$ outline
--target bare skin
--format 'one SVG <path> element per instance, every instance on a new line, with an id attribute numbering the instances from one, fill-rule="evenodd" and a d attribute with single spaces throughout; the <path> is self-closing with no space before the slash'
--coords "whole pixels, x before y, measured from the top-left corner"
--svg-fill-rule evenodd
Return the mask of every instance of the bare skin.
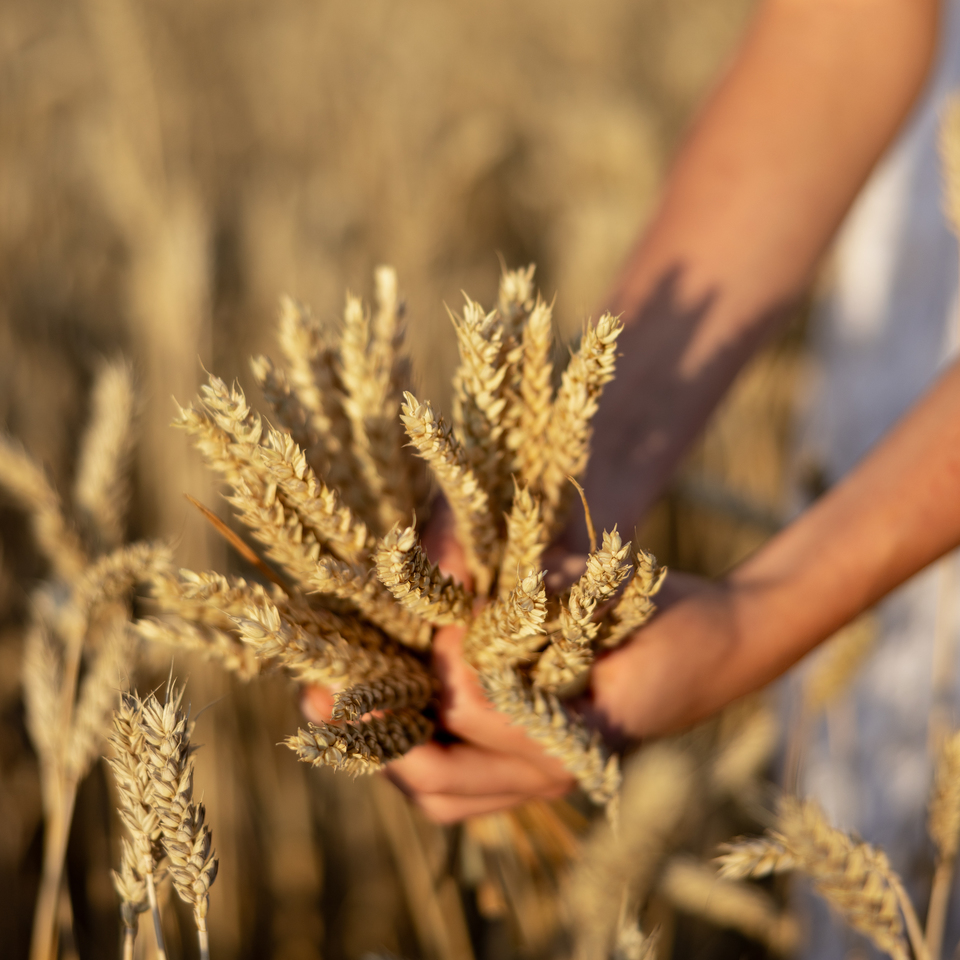
<path id="1" fill-rule="evenodd" d="M 627 322 L 619 373 L 602 403 L 586 487 L 598 526 L 628 529 L 652 505 L 733 377 L 805 286 L 842 217 L 920 91 L 934 48 L 938 4 L 931 0 L 767 0 L 725 79 L 708 103 L 673 167 L 658 214 L 629 259 L 606 306 Z M 953 367 L 847 480 L 718 584 L 672 574 L 664 591 L 661 612 L 632 641 L 595 664 L 585 715 L 615 744 L 682 729 L 776 677 L 835 629 L 960 542 L 960 367 Z M 444 687 L 440 718 L 463 743 L 425 745 L 390 766 L 390 775 L 432 818 L 447 822 L 513 805 L 529 797 L 557 797 L 573 785 L 568 774 L 492 710 L 459 654 L 459 631 L 443 630 L 436 636 L 435 665 Z M 460 564 L 455 543 L 440 535 L 439 553 L 454 573 Z M 572 529 L 567 543 L 582 550 L 583 532 Z"/>

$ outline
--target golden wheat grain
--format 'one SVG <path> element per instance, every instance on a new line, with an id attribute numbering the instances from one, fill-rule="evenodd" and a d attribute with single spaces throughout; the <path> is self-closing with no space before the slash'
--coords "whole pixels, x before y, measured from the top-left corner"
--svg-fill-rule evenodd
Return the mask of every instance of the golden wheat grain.
<path id="1" fill-rule="evenodd" d="M 467 626 L 475 597 L 466 588 L 441 572 L 437 566 L 428 560 L 421 546 L 414 525 L 402 529 L 396 527 L 380 542 L 376 555 L 377 572 L 380 580 L 393 596 L 415 615 L 434 625 L 454 625 Z"/>
<path id="2" fill-rule="evenodd" d="M 816 889 L 838 912 L 851 927 L 866 936 L 880 949 L 899 960 L 909 956 L 901 911 L 906 920 L 912 946 L 918 957 L 927 958 L 915 915 L 884 853 L 864 843 L 857 843 L 841 831 L 829 825 L 815 802 L 783 797 L 780 803 L 778 829 L 767 842 L 752 841 L 747 846 L 729 845 L 721 859 L 721 876 L 733 879 L 792 869 L 801 871 L 810 876 Z"/>
<path id="3" fill-rule="evenodd" d="M 395 599 L 391 593 L 377 577 L 376 568 L 364 568 L 329 557 L 319 557 L 315 571 L 307 585 L 308 591 L 331 595 L 350 602 L 364 618 L 380 628 L 388 635 L 406 645 L 419 649 L 427 649 L 431 639 L 430 625 Z"/>
<path id="4" fill-rule="evenodd" d="M 411 393 L 405 392 L 401 417 L 413 446 L 432 469 L 455 517 L 457 536 L 463 547 L 468 568 L 473 576 L 478 596 L 488 592 L 497 562 L 498 539 L 488 494 L 468 464 L 466 455 L 460 443 L 428 403 L 420 403 Z"/>
<path id="5" fill-rule="evenodd" d="M 423 674 L 409 673 L 405 675 L 386 675 L 357 684 L 335 694 L 332 716 L 333 721 L 347 720 L 351 721 L 359 719 L 365 714 L 375 711 L 396 710 L 402 708 L 421 711 L 435 695 L 435 686 L 430 677 Z"/>
<path id="6" fill-rule="evenodd" d="M 522 661 L 533 659 L 535 652 L 543 643 L 547 599 L 544 584 L 545 572 L 529 574 L 517 582 L 507 598 L 497 597 L 487 604 L 471 625 L 464 639 L 464 653 L 468 660 L 480 670 L 507 665 L 512 666 Z"/>
<path id="7" fill-rule="evenodd" d="M 519 409 L 510 417 L 514 422 L 506 442 L 513 455 L 513 468 L 522 484 L 534 491 L 539 491 L 549 455 L 547 439 L 553 400 L 553 365 L 551 360 L 553 344 L 552 307 L 538 298 L 522 332 L 522 368 L 516 404 Z"/>
<path id="8" fill-rule="evenodd" d="M 597 410 L 603 386 L 613 379 L 616 355 L 616 342 L 623 329 L 619 319 L 605 313 L 595 325 L 587 323 L 579 348 L 573 355 L 563 374 L 553 406 L 547 432 L 547 457 L 541 481 L 541 486 L 544 498 L 543 511 L 548 530 L 556 533 L 562 521 L 562 508 L 568 487 L 566 477 L 580 478 L 587 464 L 592 433 L 590 423 Z"/>
<path id="9" fill-rule="evenodd" d="M 382 267 L 376 272 L 377 312 L 373 319 L 358 298 L 347 295 L 340 349 L 340 376 L 344 389 L 343 407 L 351 425 L 352 447 L 371 498 L 378 530 L 382 533 L 407 516 L 413 505 L 407 460 L 403 450 L 403 433 L 397 418 L 401 389 L 397 368 L 397 349 L 400 340 L 399 311 L 395 274 L 392 268 Z"/>
<path id="10" fill-rule="evenodd" d="M 414 747 L 427 741 L 433 733 L 433 724 L 417 709 L 400 708 L 378 716 L 339 726 L 334 724 L 310 724 L 307 731 L 302 730 L 285 741 L 286 745 L 297 754 L 300 760 L 319 766 L 330 766 L 356 775 L 376 772 L 387 762 L 400 757 Z"/>
<path id="11" fill-rule="evenodd" d="M 640 549 L 636 555 L 636 563 L 634 573 L 616 605 L 602 618 L 599 634 L 600 644 L 605 647 L 615 647 L 646 623 L 657 609 L 652 599 L 661 588 L 668 572 L 667 567 L 660 567 L 652 554 Z"/>
<path id="12" fill-rule="evenodd" d="M 108 548 L 117 546 L 123 539 L 125 516 L 130 494 L 128 469 L 134 442 L 133 429 L 136 402 L 132 369 L 125 360 L 103 363 L 97 374 L 92 392 L 90 420 L 81 439 L 72 497 L 82 525 L 99 544 Z"/>
<path id="13" fill-rule="evenodd" d="M 571 683 L 589 667 L 595 656 L 591 645 L 599 633 L 599 624 L 592 621 L 598 603 L 610 598 L 634 568 L 626 558 L 630 550 L 630 543 L 623 545 L 616 528 L 611 532 L 604 531 L 601 547 L 588 556 L 585 571 L 576 583 L 571 587 L 567 601 L 560 606 L 559 634 L 552 636 L 550 642 L 537 664 L 534 676 L 536 683 L 545 689 L 557 690 Z"/>
<path id="14" fill-rule="evenodd" d="M 546 532 L 540 518 L 540 507 L 538 499 L 531 494 L 530 489 L 516 482 L 512 506 L 507 518 L 505 544 L 497 582 L 499 597 L 504 598 L 509 596 L 519 580 L 540 572 L 542 554 L 546 544 Z"/>
<path id="15" fill-rule="evenodd" d="M 86 555 L 76 531 L 65 517 L 60 498 L 41 467 L 11 438 L 0 433 L 0 485 L 29 515 L 37 545 L 50 564 L 55 575 L 64 580 L 70 581 L 79 575 L 86 562 Z"/>

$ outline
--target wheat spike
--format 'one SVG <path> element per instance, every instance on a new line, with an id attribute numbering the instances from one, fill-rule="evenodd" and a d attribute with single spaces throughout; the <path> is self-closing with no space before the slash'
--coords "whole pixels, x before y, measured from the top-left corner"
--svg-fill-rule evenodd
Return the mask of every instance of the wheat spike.
<path id="1" fill-rule="evenodd" d="M 53 638 L 51 625 L 38 596 L 33 596 L 34 610 L 25 635 L 23 662 L 21 672 L 27 729 L 43 767 L 48 769 L 55 763 L 59 747 L 58 731 L 62 729 L 61 706 L 62 663 Z"/>
<path id="2" fill-rule="evenodd" d="M 498 310 L 503 320 L 505 330 L 508 336 L 515 337 L 521 333 L 527 316 L 533 307 L 534 288 L 533 281 L 535 270 L 535 264 L 530 264 L 526 267 L 502 271 L 498 293 Z"/>
<path id="3" fill-rule="evenodd" d="M 420 403 L 410 392 L 405 392 L 401 417 L 413 446 L 432 469 L 454 514 L 458 538 L 464 549 L 468 567 L 474 578 L 478 595 L 485 595 L 489 590 L 497 560 L 497 528 L 492 516 L 489 498 L 473 471 L 469 468 L 463 448 L 441 419 L 437 417 L 428 403 Z"/>
<path id="4" fill-rule="evenodd" d="M 620 782 L 619 765 L 615 756 L 606 756 L 599 739 L 588 734 L 580 722 L 570 715 L 555 696 L 536 687 L 528 688 L 516 670 L 507 667 L 480 672 L 480 681 L 492 704 L 542 746 L 547 754 L 558 758 L 592 800 L 601 805 L 610 804 L 615 798 Z"/>
<path id="5" fill-rule="evenodd" d="M 210 888 L 216 877 L 219 862 L 213 854 L 210 830 L 204 821 L 204 807 L 193 800 L 193 749 L 190 744 L 191 724 L 181 705 L 183 690 L 171 689 L 163 705 L 152 694 L 142 703 L 141 726 L 144 747 L 143 754 L 150 773 L 150 800 L 159 822 L 163 847 L 168 861 L 168 871 L 178 895 L 192 907 L 203 956 L 207 953 L 206 921 Z"/>
<path id="6" fill-rule="evenodd" d="M 343 408 L 344 390 L 340 380 L 338 352 L 306 308 L 289 297 L 282 297 L 278 326 L 278 342 L 285 361 L 289 388 L 306 414 L 306 424 L 311 438 L 316 438 L 310 451 L 315 470 L 330 484 L 345 493 L 349 507 L 365 516 L 371 505 L 353 450 L 351 425 Z"/>
<path id="7" fill-rule="evenodd" d="M 124 520 L 130 493 L 128 467 L 133 448 L 133 427 L 136 402 L 132 370 L 127 361 L 103 363 L 97 374 L 91 397 L 91 418 L 81 440 L 73 498 L 84 527 L 105 547 L 115 547 L 123 540 Z"/>
<path id="8" fill-rule="evenodd" d="M 250 599 L 245 617 L 235 618 L 242 640 L 251 645 L 260 659 L 274 660 L 299 679 L 326 685 L 348 686 L 388 674 L 398 677 L 409 675 L 424 676 L 426 671 L 412 656 L 385 643 L 379 633 L 361 622 L 348 620 L 323 610 L 310 611 L 311 617 L 306 623 L 298 621 L 291 611 L 282 609 L 265 596 Z"/>
<path id="9" fill-rule="evenodd" d="M 351 424 L 354 449 L 367 488 L 372 498 L 380 532 L 388 530 L 413 508 L 408 465 L 403 449 L 403 432 L 396 415 L 400 404 L 400 373 L 397 349 L 401 340 L 396 275 L 391 267 L 379 267 L 375 274 L 378 312 L 372 318 L 358 298 L 347 295 L 340 351 L 340 375 L 345 391 L 343 405 Z"/>
<path id="10" fill-rule="evenodd" d="M 908 908 L 911 914 L 907 921 L 919 929 L 905 896 L 901 896 L 902 888 L 885 855 L 868 844 L 856 842 L 841 831 L 829 825 L 816 803 L 784 796 L 780 803 L 778 829 L 767 842 L 752 841 L 747 845 L 729 845 L 721 859 L 721 876 L 734 879 L 790 869 L 799 870 L 810 876 L 816 889 L 840 914 L 851 927 L 869 938 L 876 946 L 898 960 L 909 957 L 900 910 Z"/>
<path id="11" fill-rule="evenodd" d="M 542 554 L 546 544 L 546 532 L 541 521 L 539 500 L 531 494 L 530 489 L 517 483 L 510 513 L 506 523 L 506 540 L 498 578 L 498 591 L 501 599 L 509 596 L 519 579 L 540 571 Z"/>
<path id="12" fill-rule="evenodd" d="M 467 463 L 493 501 L 500 507 L 502 490 L 508 479 L 503 451 L 505 413 L 508 403 L 508 381 L 509 364 L 505 352 L 503 323 L 497 310 L 486 313 L 480 305 L 465 297 L 466 303 L 461 317 L 449 312 L 458 340 L 460 361 L 454 377 L 454 396 L 453 419 L 455 433 L 462 443 Z"/>
<path id="13" fill-rule="evenodd" d="M 795 919 L 779 911 L 770 895 L 754 886 L 719 878 L 713 868 L 686 857 L 676 857 L 668 863 L 659 882 L 659 891 L 680 911 L 704 918 L 714 925 L 735 930 L 760 943 L 778 955 L 792 955 L 799 943 L 799 932 Z"/>
<path id="14" fill-rule="evenodd" d="M 539 660 L 534 674 L 535 682 L 545 689 L 556 690 L 572 682 L 589 667 L 593 660 L 592 643 L 598 635 L 599 625 L 592 620 L 598 603 L 610 598 L 633 569 L 627 558 L 631 544 L 623 545 L 616 528 L 611 532 L 604 531 L 601 547 L 588 556 L 585 572 L 570 590 L 569 599 L 560 608 L 560 634 L 552 638 L 549 646 Z"/>
<path id="15" fill-rule="evenodd" d="M 562 377 L 560 387 L 553 405 L 547 432 L 548 452 L 541 483 L 544 497 L 544 516 L 549 531 L 555 532 L 561 522 L 561 513 L 569 475 L 579 479 L 587 464 L 592 432 L 590 421 L 596 412 L 603 386 L 613 378 L 616 352 L 616 341 L 623 329 L 619 319 L 605 313 L 595 325 L 587 324 L 579 348 L 573 355 Z"/>
<path id="16" fill-rule="evenodd" d="M 85 566 L 86 556 L 77 533 L 65 518 L 60 499 L 41 467 L 10 437 L 0 434 L 0 485 L 30 516 L 37 545 L 49 562 L 56 576 L 67 581 L 74 580 Z"/>
<path id="17" fill-rule="evenodd" d="M 440 572 L 439 568 L 428 560 L 419 542 L 414 525 L 402 529 L 396 527 L 382 540 L 376 553 L 377 576 L 393 596 L 415 615 L 434 625 L 455 625 L 466 626 L 469 620 L 474 598 L 466 588 Z"/>
<path id="18" fill-rule="evenodd" d="M 615 647 L 647 622 L 657 609 L 652 599 L 661 588 L 668 571 L 666 567 L 660 567 L 652 554 L 638 549 L 634 574 L 628 583 L 618 603 L 602 618 L 599 635 L 600 644 L 605 647 Z"/>
<path id="19" fill-rule="evenodd" d="M 755 783 L 773 754 L 779 738 L 779 726 L 775 711 L 765 702 L 758 702 L 740 721 L 724 742 L 720 744 L 714 757 L 710 773 L 710 785 L 720 794 L 734 798 L 741 797 Z"/>
<path id="20" fill-rule="evenodd" d="M 398 602 L 377 578 L 375 568 L 364 568 L 328 557 L 321 557 L 317 562 L 316 569 L 307 587 L 310 591 L 332 595 L 352 603 L 366 619 L 400 642 L 417 649 L 427 649 L 431 639 L 430 626 L 407 607 Z"/>
<path id="21" fill-rule="evenodd" d="M 417 745 L 426 742 L 432 734 L 433 725 L 419 710 L 402 708 L 382 715 L 340 726 L 332 724 L 309 725 L 308 731 L 299 729 L 297 735 L 289 738 L 284 743 L 297 754 L 300 760 L 319 766 L 330 766 L 356 775 L 376 772 L 386 763 L 401 756 Z"/>
<path id="22" fill-rule="evenodd" d="M 546 593 L 544 585 L 545 572 L 529 574 L 518 582 L 507 598 L 497 597 L 488 604 L 473 622 L 464 640 L 465 656 L 481 670 L 506 664 L 511 666 L 533 657 L 537 648 L 542 645 L 546 618 Z"/>
<path id="23" fill-rule="evenodd" d="M 547 438 L 553 399 L 553 365 L 551 360 L 553 343 L 552 307 L 538 298 L 523 330 L 522 339 L 522 362 L 517 413 L 511 418 L 514 422 L 507 439 L 507 445 L 513 453 L 513 468 L 522 483 L 534 490 L 540 490 L 549 452 Z"/>
<path id="24" fill-rule="evenodd" d="M 290 434 L 294 441 L 304 450 L 309 462 L 319 474 L 324 475 L 326 449 L 321 445 L 310 414 L 289 382 L 283 370 L 276 367 L 269 357 L 261 355 L 251 359 L 251 371 L 266 400 L 274 411 L 279 422 Z"/>
<path id="25" fill-rule="evenodd" d="M 346 720 L 354 721 L 371 712 L 408 708 L 412 710 L 422 710 L 434 696 L 436 688 L 428 675 L 409 673 L 400 676 L 386 675 L 357 684 L 336 694 L 332 715 L 334 721 Z"/>
<path id="26" fill-rule="evenodd" d="M 244 681 L 252 679 L 264 672 L 264 664 L 257 657 L 254 649 L 240 641 L 238 634 L 172 615 L 161 618 L 145 618 L 137 621 L 133 628 L 138 636 L 148 643 L 165 645 L 174 649 L 197 653 L 206 659 L 218 662 L 222 667 Z"/>

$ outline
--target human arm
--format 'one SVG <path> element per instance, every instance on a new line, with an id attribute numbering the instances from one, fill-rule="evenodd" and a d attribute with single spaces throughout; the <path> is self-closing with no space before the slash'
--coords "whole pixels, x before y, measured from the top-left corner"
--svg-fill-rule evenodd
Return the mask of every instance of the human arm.
<path id="1" fill-rule="evenodd" d="M 938 3 L 927 0 L 768 0 L 760 9 L 729 72 L 705 106 L 672 167 L 658 211 L 624 267 L 605 306 L 623 315 L 627 328 L 621 339 L 617 378 L 606 390 L 598 416 L 585 486 L 598 527 L 630 529 L 659 496 L 687 448 L 742 365 L 802 291 L 840 221 L 872 167 L 897 130 L 920 89 L 934 50 Z M 586 542 L 582 526 L 575 527 L 569 542 L 582 551 Z"/>

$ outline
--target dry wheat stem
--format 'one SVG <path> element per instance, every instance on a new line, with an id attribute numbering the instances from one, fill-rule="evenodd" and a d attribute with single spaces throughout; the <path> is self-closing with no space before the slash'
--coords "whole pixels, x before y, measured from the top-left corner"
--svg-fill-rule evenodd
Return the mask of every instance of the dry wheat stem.
<path id="1" fill-rule="evenodd" d="M 676 857 L 668 863 L 659 882 L 659 889 L 678 910 L 706 919 L 717 926 L 733 929 L 761 943 L 769 950 L 780 955 L 791 955 L 799 944 L 799 931 L 794 918 L 779 911 L 770 895 L 754 886 L 719 878 L 712 867 L 685 857 Z"/>
<path id="2" fill-rule="evenodd" d="M 623 929 L 627 917 L 636 916 L 653 889 L 662 864 L 675 843 L 692 801 L 696 784 L 694 762 L 690 752 L 678 744 L 665 741 L 644 747 L 626 766 L 621 797 L 622 810 L 617 830 L 610 824 L 598 824 L 584 843 L 582 856 L 571 876 L 565 899 L 571 914 L 574 937 L 574 956 L 581 960 L 606 960 L 619 930 Z"/>
<path id="3" fill-rule="evenodd" d="M 929 805 L 928 828 L 937 850 L 937 859 L 926 923 L 926 941 L 931 959 L 940 960 L 950 894 L 960 839 L 960 732 L 956 732 L 945 739 L 941 747 L 935 771 L 933 788 Z"/>

